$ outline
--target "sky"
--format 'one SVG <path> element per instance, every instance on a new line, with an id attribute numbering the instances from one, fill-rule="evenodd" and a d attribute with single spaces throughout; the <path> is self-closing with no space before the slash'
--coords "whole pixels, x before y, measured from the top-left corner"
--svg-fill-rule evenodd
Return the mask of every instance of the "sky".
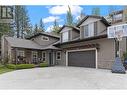
<path id="1" fill-rule="evenodd" d="M 66 20 L 66 15 L 68 8 L 68 6 L 66 5 L 41 5 L 42 6 L 36 5 L 29 5 L 31 6 L 26 6 L 27 10 L 28 10 L 28 14 L 30 18 L 30 20 L 33 26 L 36 24 L 39 24 L 40 19 L 42 18 L 42 22 L 43 21 L 45 26 L 45 30 L 49 32 L 53 25 L 54 20 L 57 19 L 57 22 L 58 20 L 60 26 L 64 25 Z M 73 5 L 75 6 L 70 6 L 74 20 L 76 21 L 82 11 L 84 13 L 87 15 L 90 15 L 92 11 L 93 8 L 98 7 L 100 8 L 100 14 L 101 16 L 105 16 L 108 15 L 109 11 L 109 7 L 110 7 L 112 6 L 100 5 L 97 6 L 93 5 L 95 6 L 91 5 L 83 5 L 85 6 L 81 5 L 83 6 L 77 5 Z M 123 9 L 123 6 L 114 6 L 112 7 L 116 10 L 120 10 Z"/>

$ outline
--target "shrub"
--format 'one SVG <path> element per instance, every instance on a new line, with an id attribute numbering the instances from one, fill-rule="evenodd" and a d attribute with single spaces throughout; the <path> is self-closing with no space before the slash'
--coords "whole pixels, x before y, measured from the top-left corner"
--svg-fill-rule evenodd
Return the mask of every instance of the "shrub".
<path id="1" fill-rule="evenodd" d="M 36 66 L 33 64 L 18 64 L 17 66 L 16 64 L 16 69 L 23 69 L 34 68 Z"/>
<path id="2" fill-rule="evenodd" d="M 48 67 L 48 63 L 46 62 L 42 62 L 44 63 L 40 63 L 39 66 L 40 67 Z"/>
<path id="3" fill-rule="evenodd" d="M 12 64 L 7 64 L 6 67 L 10 69 L 23 69 L 34 68 L 36 66 L 33 64 L 16 64 L 18 65 Z"/>
<path id="4" fill-rule="evenodd" d="M 6 67 L 10 69 L 16 69 L 16 65 L 14 64 L 6 64 Z"/>
<path id="5" fill-rule="evenodd" d="M 127 52 L 124 52 L 123 55 L 123 60 L 127 59 Z"/>

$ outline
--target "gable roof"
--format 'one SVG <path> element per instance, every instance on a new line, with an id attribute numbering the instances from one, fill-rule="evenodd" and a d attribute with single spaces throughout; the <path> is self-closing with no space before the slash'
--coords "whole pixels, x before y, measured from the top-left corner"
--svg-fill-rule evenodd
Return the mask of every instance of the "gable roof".
<path id="1" fill-rule="evenodd" d="M 61 32 L 63 28 L 64 29 L 66 27 L 68 27 L 78 31 L 80 31 L 80 29 L 79 28 L 75 26 L 63 25 L 64 26 L 60 28 L 59 32 Z"/>
<path id="2" fill-rule="evenodd" d="M 11 47 L 21 48 L 32 49 L 44 50 L 45 49 L 60 49 L 54 46 L 53 45 L 53 44 L 46 46 L 42 46 L 33 41 L 19 38 L 9 37 L 5 37 L 6 41 L 7 40 Z"/>
<path id="3" fill-rule="evenodd" d="M 84 21 L 90 17 L 93 18 L 101 19 L 101 20 L 106 26 L 110 26 L 109 22 L 102 16 L 89 15 L 86 16 L 75 26 L 79 27 Z"/>
<path id="4" fill-rule="evenodd" d="M 34 49 L 41 49 L 42 47 L 36 43 L 30 40 L 23 39 L 19 38 L 9 37 L 5 37 L 5 38 L 8 42 L 10 45 L 10 46 L 15 47 L 23 48 Z"/>
<path id="5" fill-rule="evenodd" d="M 39 32 L 35 33 L 31 35 L 26 37 L 26 39 L 29 39 L 42 35 L 55 38 L 58 39 L 59 39 L 59 36 L 52 34 L 54 33 L 44 32 Z"/>

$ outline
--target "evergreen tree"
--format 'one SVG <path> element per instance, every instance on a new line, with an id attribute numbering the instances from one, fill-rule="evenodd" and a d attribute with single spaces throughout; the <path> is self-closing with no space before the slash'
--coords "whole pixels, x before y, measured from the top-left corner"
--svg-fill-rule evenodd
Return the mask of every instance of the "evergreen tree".
<path id="1" fill-rule="evenodd" d="M 99 16 L 100 14 L 100 8 L 98 7 L 96 7 L 92 9 L 92 15 L 94 15 Z"/>
<path id="2" fill-rule="evenodd" d="M 38 31 L 38 26 L 39 25 L 35 24 L 34 29 L 34 33 L 37 33 Z"/>
<path id="3" fill-rule="evenodd" d="M 71 12 L 71 8 L 68 6 L 67 16 L 66 17 L 66 22 L 67 20 L 66 24 L 70 26 L 73 26 L 73 17 Z"/>
<path id="4" fill-rule="evenodd" d="M 30 22 L 28 14 L 25 6 L 15 6 L 15 10 L 14 8 L 15 12 L 14 10 L 15 18 L 15 30 L 17 38 L 22 37 L 20 38 L 24 38 L 25 34 L 26 36 L 28 32 L 31 32 L 29 30 L 30 26 Z"/>
<path id="5" fill-rule="evenodd" d="M 40 31 L 44 32 L 45 31 L 45 27 L 43 22 L 42 19 L 40 19 L 39 28 Z"/>
<path id="6" fill-rule="evenodd" d="M 59 24 L 55 18 L 53 27 L 51 31 L 55 34 L 60 34 L 58 32 L 60 28 L 59 25 Z"/>

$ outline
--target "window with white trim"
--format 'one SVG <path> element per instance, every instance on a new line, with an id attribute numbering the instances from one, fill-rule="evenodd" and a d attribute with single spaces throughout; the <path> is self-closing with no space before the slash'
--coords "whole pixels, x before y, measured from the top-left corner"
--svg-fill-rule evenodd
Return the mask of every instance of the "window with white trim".
<path id="1" fill-rule="evenodd" d="M 56 60 L 61 60 L 61 53 L 62 52 L 58 51 L 56 53 Z"/>
<path id="2" fill-rule="evenodd" d="M 67 42 L 69 39 L 69 33 L 70 32 L 66 31 L 62 33 L 62 42 Z"/>
<path id="3" fill-rule="evenodd" d="M 84 26 L 84 37 L 89 37 L 94 36 L 94 23 L 90 23 L 90 24 Z"/>
<path id="4" fill-rule="evenodd" d="M 18 50 L 18 56 L 23 57 L 25 57 L 25 52 L 22 50 Z"/>
<path id="5" fill-rule="evenodd" d="M 42 61 L 46 61 L 46 52 L 42 52 Z"/>
<path id="6" fill-rule="evenodd" d="M 42 35 L 42 40 L 45 41 L 49 41 L 49 37 L 43 36 Z"/>
<path id="7" fill-rule="evenodd" d="M 2 6 L 1 9 L 1 18 L 6 19 L 12 19 L 13 17 L 13 7 L 9 6 Z"/>
<path id="8" fill-rule="evenodd" d="M 34 62 L 37 61 L 38 57 L 38 52 L 36 51 L 32 51 L 32 57 Z"/>

